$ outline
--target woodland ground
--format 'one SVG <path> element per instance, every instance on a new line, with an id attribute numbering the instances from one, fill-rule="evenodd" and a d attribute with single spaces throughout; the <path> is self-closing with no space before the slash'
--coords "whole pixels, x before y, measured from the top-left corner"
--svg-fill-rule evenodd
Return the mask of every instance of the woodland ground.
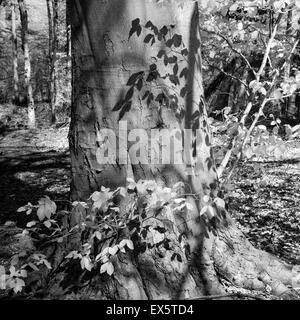
<path id="1" fill-rule="evenodd" d="M 26 118 L 26 110 L 9 105 L 0 105 L 0 225 L 9 220 L 17 221 L 21 227 L 24 223 L 15 210 L 29 202 L 35 204 L 42 196 L 47 195 L 62 208 L 68 205 L 70 177 L 70 168 L 68 148 L 68 121 L 63 121 L 52 128 L 49 124 L 48 104 L 37 104 L 38 128 L 34 130 L 29 130 L 23 125 Z M 231 182 L 227 184 L 225 194 L 230 212 L 250 241 L 257 247 L 272 253 L 290 263 L 300 264 L 300 161 L 287 158 L 283 161 L 269 162 L 245 162 L 240 164 Z M 300 140 L 293 140 L 290 145 L 292 153 L 299 154 L 300 150 Z"/>

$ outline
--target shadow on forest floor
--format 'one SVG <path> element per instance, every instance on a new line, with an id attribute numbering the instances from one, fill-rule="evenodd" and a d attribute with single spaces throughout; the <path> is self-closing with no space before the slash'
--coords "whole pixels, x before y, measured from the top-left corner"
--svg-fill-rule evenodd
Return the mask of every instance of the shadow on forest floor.
<path id="1" fill-rule="evenodd" d="M 18 220 L 16 210 L 29 202 L 35 204 L 42 196 L 47 195 L 52 199 L 56 201 L 67 200 L 69 192 L 70 172 L 69 156 L 68 152 L 60 152 L 52 151 L 36 152 L 23 148 L 21 155 L 19 148 L 15 149 L 11 147 L 0 147 L 0 224 L 8 220 Z"/>
<path id="2" fill-rule="evenodd" d="M 64 123 L 59 126 L 50 126 L 49 122 L 50 118 L 48 105 L 42 104 L 37 105 L 37 129 L 30 130 L 26 129 L 27 114 L 26 109 L 17 107 L 10 104 L 0 105 L 0 122 L 6 125 L 0 133 L 0 224 L 4 223 L 9 220 L 22 222 L 23 220 L 17 212 L 18 208 L 25 205 L 29 202 L 36 204 L 39 199 L 46 195 L 57 202 L 58 206 L 64 208 L 64 201 L 68 200 L 69 195 L 70 173 L 70 168 L 68 148 L 68 123 Z"/>
<path id="3" fill-rule="evenodd" d="M 65 201 L 69 199 L 70 168 L 68 146 L 68 123 L 64 123 L 59 126 L 49 126 L 49 107 L 42 105 L 38 105 L 37 118 L 37 122 L 38 128 L 33 130 L 26 129 L 26 110 L 8 104 L 6 105 L 0 105 L 0 123 L 6 122 L 6 127 L 0 133 L 0 224 L 4 223 L 9 220 L 22 222 L 23 220 L 17 212 L 18 208 L 25 205 L 29 202 L 36 204 L 39 199 L 46 195 L 57 202 L 59 208 L 64 208 Z"/>

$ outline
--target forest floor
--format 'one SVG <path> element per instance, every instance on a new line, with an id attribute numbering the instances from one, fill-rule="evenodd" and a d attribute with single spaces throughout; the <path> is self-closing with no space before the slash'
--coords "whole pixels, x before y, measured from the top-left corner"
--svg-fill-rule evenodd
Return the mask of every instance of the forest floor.
<path id="1" fill-rule="evenodd" d="M 53 127 L 49 125 L 49 118 L 45 104 L 41 104 L 37 106 L 37 129 L 29 130 L 24 126 L 24 119 L 26 119 L 26 110 L 22 109 L 17 109 L 10 105 L 0 106 L 0 225 L 9 220 L 13 221 L 18 220 L 17 208 L 30 202 L 34 205 L 41 197 L 46 195 L 59 202 L 67 200 L 69 195 L 70 173 L 70 165 L 68 147 L 68 137 L 69 123 L 63 123 Z M 5 120 L 9 117 L 9 122 Z"/>
<path id="2" fill-rule="evenodd" d="M 17 209 L 29 202 L 35 204 L 42 196 L 47 195 L 59 205 L 68 200 L 70 179 L 70 168 L 68 146 L 68 122 L 52 127 L 47 122 L 42 116 L 45 106 L 39 106 L 41 110 L 37 129 L 29 130 L 23 127 L 24 111 L 17 111 L 11 106 L 0 106 L 0 225 L 9 220 L 18 221 Z M 240 164 L 225 195 L 230 212 L 250 241 L 257 247 L 265 250 L 293 264 L 300 264 L 300 160 L 287 159 L 283 161 L 271 162 L 245 162 Z M 296 153 L 300 153 L 300 140 L 294 140 L 291 146 Z M 8 113 L 10 118 L 6 121 Z"/>

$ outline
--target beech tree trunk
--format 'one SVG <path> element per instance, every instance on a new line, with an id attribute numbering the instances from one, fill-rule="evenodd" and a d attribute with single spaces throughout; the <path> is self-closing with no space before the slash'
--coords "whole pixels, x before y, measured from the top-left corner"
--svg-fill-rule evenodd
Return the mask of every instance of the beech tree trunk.
<path id="1" fill-rule="evenodd" d="M 215 218 L 200 216 L 200 211 L 204 204 L 203 196 L 207 195 L 213 198 L 219 194 L 217 175 L 212 153 L 205 101 L 203 95 L 198 4 L 193 1 L 171 1 L 109 0 L 70 0 L 69 5 L 71 10 L 72 28 L 73 85 L 71 129 L 69 137 L 72 167 L 72 182 L 71 191 L 73 200 L 86 200 L 94 190 L 99 190 L 103 186 L 114 189 L 126 185 L 126 177 L 133 175 L 135 180 L 146 179 L 155 180 L 166 186 L 171 186 L 181 180 L 186 186 L 187 199 L 193 205 L 193 210 L 180 217 L 174 216 L 173 250 L 148 249 L 145 253 L 128 255 L 115 261 L 115 272 L 112 277 L 99 275 L 92 284 L 97 298 L 126 299 L 181 299 L 223 293 L 224 289 L 220 281 L 223 277 L 237 286 L 252 289 L 264 290 L 268 284 L 275 295 L 291 294 L 286 285 L 296 285 L 298 268 L 287 265 L 267 253 L 255 249 L 236 226 L 227 212 L 214 212 Z M 182 35 L 182 39 L 189 52 L 186 64 L 188 75 L 186 80 L 181 80 L 187 88 L 187 97 L 177 97 L 184 109 L 182 120 L 177 118 L 173 109 L 165 107 L 159 114 L 159 106 L 154 100 L 149 108 L 141 98 L 144 94 L 143 89 L 133 94 L 133 104 L 122 120 L 128 122 L 128 130 L 144 128 L 150 135 L 150 130 L 162 123 L 168 128 L 192 129 L 194 142 L 197 128 L 200 143 L 190 143 L 191 166 L 171 164 L 167 165 L 160 164 L 136 165 L 129 166 L 121 163 L 101 165 L 97 160 L 96 151 L 99 146 L 99 131 L 104 128 L 109 128 L 115 131 L 117 137 L 122 140 L 127 133 L 122 131 L 119 135 L 119 111 L 113 111 L 115 104 L 128 93 L 127 81 L 131 75 L 142 70 L 147 70 L 154 60 L 162 74 L 171 73 L 173 66 L 168 66 L 156 59 L 157 54 L 163 47 L 162 43 L 156 43 L 151 46 L 143 42 L 147 32 L 143 29 L 139 37 L 136 33 L 129 38 L 132 21 L 138 18 L 143 26 L 149 20 L 159 29 L 165 26 L 174 26 L 173 32 Z M 175 250 L 182 254 L 182 263 L 171 258 Z M 164 86 L 167 91 L 169 86 L 166 79 L 161 79 L 160 86 Z M 124 213 L 128 204 L 120 206 L 120 214 Z M 184 240 L 177 239 L 184 234 Z"/>
<path id="2" fill-rule="evenodd" d="M 19 102 L 19 85 L 18 64 L 18 43 L 17 39 L 16 22 L 16 0 L 12 0 L 11 5 L 11 13 L 12 33 L 12 48 L 13 68 L 13 95 L 12 99 L 13 103 L 17 104 L 18 106 Z"/>
<path id="3" fill-rule="evenodd" d="M 28 119 L 28 127 L 33 129 L 36 125 L 35 112 L 35 108 L 33 96 L 33 92 L 31 82 L 31 66 L 29 46 L 28 39 L 28 15 L 25 2 L 24 0 L 18 0 L 20 14 L 21 22 L 22 43 L 22 47 L 24 56 L 24 62 L 25 80 L 25 84 L 27 92 L 27 97 Z"/>

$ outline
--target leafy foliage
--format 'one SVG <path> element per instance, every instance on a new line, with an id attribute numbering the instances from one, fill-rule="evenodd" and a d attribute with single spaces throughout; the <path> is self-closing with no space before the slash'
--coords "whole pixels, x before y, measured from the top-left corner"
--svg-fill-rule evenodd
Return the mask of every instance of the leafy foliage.
<path id="1" fill-rule="evenodd" d="M 193 210 L 193 206 L 187 201 L 187 197 L 183 192 L 184 186 L 181 182 L 176 184 L 171 188 L 163 187 L 154 181 L 142 180 L 137 182 L 128 178 L 127 187 L 120 187 L 115 190 L 103 187 L 91 195 L 87 202 L 73 202 L 71 211 L 58 211 L 55 203 L 47 197 L 40 199 L 37 205 L 28 204 L 18 209 L 19 213 L 25 214 L 30 220 L 21 233 L 27 235 L 37 244 L 37 248 L 44 248 L 55 243 L 64 245 L 73 234 L 81 234 L 81 247 L 66 253 L 64 265 L 72 261 L 80 264 L 82 270 L 88 272 L 94 271 L 110 276 L 114 274 L 116 260 L 131 251 L 135 255 L 143 253 L 147 250 L 163 248 L 172 252 L 172 260 L 176 259 L 180 264 L 183 260 L 181 253 L 173 244 L 176 215 L 182 215 L 187 210 Z M 20 252 L 12 257 L 8 272 L 4 266 L 0 267 L 1 290 L 11 289 L 18 294 L 26 286 L 25 281 L 31 272 L 38 272 L 43 265 L 48 269 L 53 268 L 41 249 L 41 253 Z M 225 204 L 222 199 L 205 196 L 203 200 L 205 205 L 200 214 L 203 218 L 212 219 L 215 215 L 215 207 L 225 210 Z M 184 241 L 183 235 L 179 235 L 180 241 Z M 71 223 L 66 222 L 70 219 Z"/>

